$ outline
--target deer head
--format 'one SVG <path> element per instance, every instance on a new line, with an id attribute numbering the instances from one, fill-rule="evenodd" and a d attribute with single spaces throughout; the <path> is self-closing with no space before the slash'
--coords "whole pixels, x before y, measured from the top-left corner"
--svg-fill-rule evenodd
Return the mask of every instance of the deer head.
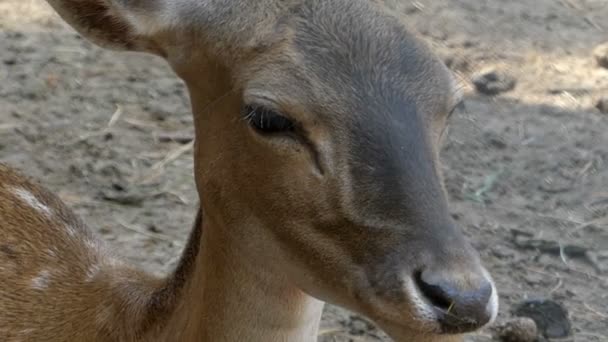
<path id="1" fill-rule="evenodd" d="M 447 336 L 473 331 L 489 323 L 497 313 L 497 293 L 490 276 L 450 215 L 439 167 L 438 153 L 448 117 L 459 101 L 451 73 L 420 39 L 408 31 L 401 17 L 381 1 L 361 0 L 48 0 L 63 18 L 88 38 L 105 47 L 153 53 L 164 58 L 187 84 L 192 103 L 196 133 L 195 176 L 204 214 L 223 228 L 216 233 L 242 250 L 242 255 L 285 275 L 296 286 L 312 296 L 367 315 L 397 340 L 409 336 Z"/>

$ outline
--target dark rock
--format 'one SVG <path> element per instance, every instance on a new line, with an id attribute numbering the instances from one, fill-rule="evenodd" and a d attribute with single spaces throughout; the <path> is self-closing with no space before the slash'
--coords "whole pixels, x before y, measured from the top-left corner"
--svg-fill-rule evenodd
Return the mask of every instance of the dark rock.
<path id="1" fill-rule="evenodd" d="M 490 69 L 479 73 L 473 77 L 472 81 L 477 91 L 486 95 L 495 95 L 513 90 L 516 85 L 516 79 L 506 73 L 506 72 L 494 69 Z"/>
<path id="2" fill-rule="evenodd" d="M 535 322 L 540 334 L 547 338 L 563 338 L 571 335 L 571 323 L 568 316 L 568 312 L 564 306 L 554 301 L 546 299 L 535 299 L 533 300 L 527 300 L 517 305 L 514 311 L 514 315 L 520 317 L 527 317 L 531 319 Z"/>

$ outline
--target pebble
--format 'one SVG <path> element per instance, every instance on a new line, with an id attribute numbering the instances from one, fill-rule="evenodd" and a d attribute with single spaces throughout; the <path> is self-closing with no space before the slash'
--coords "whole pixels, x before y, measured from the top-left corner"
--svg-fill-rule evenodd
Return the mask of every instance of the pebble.
<path id="1" fill-rule="evenodd" d="M 504 246 L 498 245 L 497 245 L 492 248 L 492 254 L 498 258 L 501 259 L 509 259 L 514 257 L 516 253 L 512 250 Z"/>
<path id="2" fill-rule="evenodd" d="M 512 319 L 502 326 L 498 330 L 500 340 L 506 342 L 533 342 L 537 340 L 538 334 L 538 329 L 534 320 L 526 317 L 517 317 Z"/>
<path id="3" fill-rule="evenodd" d="M 7 58 L 2 61 L 4 65 L 11 66 L 17 64 L 17 60 L 14 58 Z"/>
<path id="4" fill-rule="evenodd" d="M 608 68 L 608 42 L 606 43 L 598 45 L 593 51 L 593 54 L 595 59 L 599 66 L 606 68 Z"/>
<path id="5" fill-rule="evenodd" d="M 517 83 L 515 78 L 503 71 L 496 69 L 489 69 L 479 73 L 472 78 L 472 81 L 475 87 L 478 92 L 487 95 L 497 95 L 514 89 Z"/>
<path id="6" fill-rule="evenodd" d="M 351 316 L 350 321 L 347 323 L 349 327 L 349 333 L 356 336 L 360 336 L 364 335 L 370 331 L 376 330 L 375 329 L 375 328 L 371 323 L 364 319 L 360 317 L 356 316 Z"/>
<path id="7" fill-rule="evenodd" d="M 451 56 L 449 56 L 444 59 L 444 62 L 449 69 L 456 71 L 465 71 L 465 72 L 470 70 L 470 64 L 468 59 L 463 56 L 455 55 Z"/>

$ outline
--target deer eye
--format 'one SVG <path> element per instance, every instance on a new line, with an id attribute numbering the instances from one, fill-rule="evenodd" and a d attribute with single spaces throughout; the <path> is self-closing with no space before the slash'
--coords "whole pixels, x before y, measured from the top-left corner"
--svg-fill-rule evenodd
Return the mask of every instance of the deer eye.
<path id="1" fill-rule="evenodd" d="M 291 133 L 295 131 L 296 127 L 295 122 L 273 110 L 260 106 L 252 105 L 244 106 L 243 113 L 244 119 L 248 122 L 251 127 L 255 129 L 258 133 L 265 134 L 272 134 Z"/>

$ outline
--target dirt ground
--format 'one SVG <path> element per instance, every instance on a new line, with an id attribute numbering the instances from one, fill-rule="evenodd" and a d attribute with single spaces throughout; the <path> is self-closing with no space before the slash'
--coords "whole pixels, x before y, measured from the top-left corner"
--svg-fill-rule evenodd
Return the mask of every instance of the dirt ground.
<path id="1" fill-rule="evenodd" d="M 455 114 L 442 155 L 453 215 L 474 243 L 496 280 L 502 300 L 497 326 L 510 317 L 515 304 L 529 298 L 551 298 L 566 305 L 572 321 L 574 336 L 567 341 L 608 341 L 608 123 L 608 116 L 593 107 L 599 96 L 608 96 L 608 69 L 599 68 L 592 57 L 593 47 L 608 40 L 608 6 L 605 0 L 425 0 L 404 2 L 403 10 L 412 26 L 424 36 L 461 77 L 466 93 L 466 110 Z M 188 140 L 192 135 L 192 122 L 184 86 L 159 59 L 138 54 L 103 51 L 82 39 L 58 19 L 42 0 L 0 0 L 0 162 L 8 163 L 41 180 L 75 209 L 102 238 L 110 242 L 124 257 L 152 272 L 164 273 L 174 265 L 192 223 L 196 201 Z M 365 320 L 329 305 L 324 321 L 320 341 L 381 341 L 387 339 Z M 515 90 L 493 97 L 477 94 L 469 83 L 473 74 L 488 67 L 507 71 L 517 82 Z M 529 242 L 533 239 L 558 248 L 530 247 L 513 237 L 516 231 Z M 594 258 L 595 265 L 568 252 L 567 246 L 578 247 Z M 470 337 L 473 341 L 494 341 L 494 327 Z"/>

